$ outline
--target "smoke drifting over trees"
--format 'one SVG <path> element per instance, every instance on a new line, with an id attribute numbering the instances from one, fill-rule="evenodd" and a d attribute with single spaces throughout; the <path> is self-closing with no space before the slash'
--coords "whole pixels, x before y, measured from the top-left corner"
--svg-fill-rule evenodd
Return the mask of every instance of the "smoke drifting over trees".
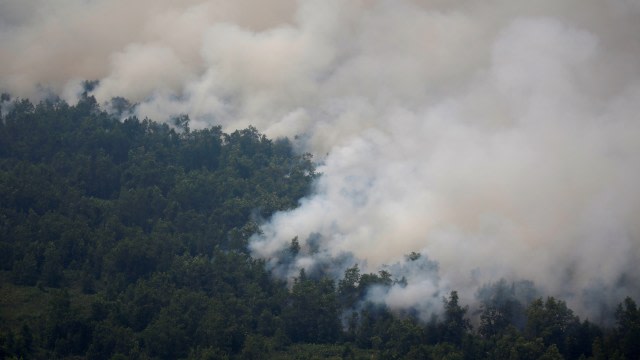
<path id="1" fill-rule="evenodd" d="M 180 1 L 65 0 L 55 1 L 0 1 L 0 89 L 13 95 L 37 99 L 56 94 L 71 102 L 81 96 L 83 80 L 99 80 L 92 92 L 100 104 L 111 105 L 111 98 L 121 95 L 137 105 L 129 111 L 138 116 L 167 121 L 180 114 L 189 114 L 193 129 L 220 124 L 225 132 L 253 125 L 270 137 L 289 136 L 299 150 L 312 152 L 321 162 L 314 192 L 302 201 L 297 209 L 276 214 L 251 241 L 252 255 L 265 258 L 278 275 L 297 276 L 299 269 L 330 265 L 338 275 L 357 262 L 366 271 L 394 268 L 407 279 L 407 287 L 396 286 L 376 298 L 392 306 L 427 309 L 454 288 L 468 304 L 483 285 L 501 280 L 532 280 L 543 293 L 563 297 L 576 311 L 595 313 L 594 304 L 615 304 L 627 295 L 640 296 L 636 266 L 640 258 L 640 82 L 639 3 L 634 1 L 408 1 Z M 279 258 L 297 235 L 301 251 L 293 257 Z M 423 257 L 411 262 L 403 256 L 417 250 Z"/>

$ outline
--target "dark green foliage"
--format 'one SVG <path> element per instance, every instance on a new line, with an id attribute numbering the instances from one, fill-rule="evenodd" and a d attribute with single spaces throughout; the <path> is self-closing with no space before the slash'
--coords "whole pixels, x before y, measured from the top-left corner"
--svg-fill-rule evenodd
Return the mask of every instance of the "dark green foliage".
<path id="1" fill-rule="evenodd" d="M 533 300 L 530 295 L 533 293 L 533 285 L 526 282 L 508 284 L 504 279 L 492 284 L 481 288 L 478 293 L 478 296 L 481 300 L 481 306 L 480 323 L 478 331 L 483 337 L 488 338 L 498 335 L 507 330 L 509 326 L 515 326 L 519 330 L 523 330 L 526 322 L 526 305 Z M 523 289 L 524 287 L 525 291 L 518 291 Z"/>
<path id="2" fill-rule="evenodd" d="M 340 303 L 342 307 L 348 309 L 353 307 L 360 301 L 362 301 L 367 291 L 373 286 L 388 287 L 392 285 L 391 274 L 383 270 L 376 274 L 370 273 L 361 275 L 357 264 L 352 267 L 347 269 L 344 274 L 343 279 L 338 282 L 338 295 Z"/>
<path id="3" fill-rule="evenodd" d="M 357 264 L 352 267 L 346 270 L 343 279 L 339 281 L 338 286 L 338 292 L 341 302 L 345 308 L 353 307 L 358 300 L 360 296 L 358 287 L 361 278 L 359 269 Z"/>
<path id="4" fill-rule="evenodd" d="M 296 237 L 295 236 L 291 241 L 291 243 L 289 249 L 291 256 L 295 257 L 296 256 L 297 256 L 300 251 L 301 248 L 298 239 L 297 235 Z"/>
<path id="5" fill-rule="evenodd" d="M 43 295 L 51 299 L 51 306 L 22 320 L 26 330 L 2 328 L 3 356 L 38 353 L 40 357 L 66 357 L 86 354 L 89 358 L 138 357 L 174 358 L 206 353 L 231 355 L 241 353 L 248 334 L 257 333 L 250 341 L 253 350 L 243 353 L 246 358 L 267 340 L 256 335 L 272 337 L 285 329 L 281 316 L 288 292 L 284 285 L 270 277 L 262 263 L 246 255 L 247 239 L 258 230 L 252 216 L 267 217 L 276 211 L 291 208 L 308 190 L 315 174 L 309 155 L 297 156 L 287 141 L 271 141 L 252 128 L 225 135 L 219 127 L 200 130 L 189 130 L 188 117 L 178 118 L 178 132 L 167 125 L 130 118 L 121 122 L 101 110 L 93 98 L 85 96 L 75 107 L 54 99 L 34 106 L 27 100 L 15 100 L 0 124 L 0 245 L 3 269 L 15 285 L 40 287 Z M 339 333 L 336 304 L 322 309 L 328 311 L 325 322 L 334 321 L 330 332 L 320 333 L 320 340 L 333 341 Z M 130 109 L 130 103 L 116 98 L 112 104 L 122 114 Z M 86 294 L 90 306 L 76 307 L 80 297 L 75 294 Z M 326 284 L 316 292 L 321 294 L 332 285 Z"/>
<path id="6" fill-rule="evenodd" d="M 405 358 L 409 352 L 416 352 L 415 348 L 424 343 L 424 330 L 420 324 L 412 319 L 409 318 L 405 319 L 397 319 L 392 322 L 388 332 L 388 340 L 385 345 L 385 350 L 383 353 L 385 357 L 396 359 Z"/>
<path id="7" fill-rule="evenodd" d="M 341 330 L 338 318 L 338 305 L 333 281 L 326 279 L 317 280 L 308 278 L 302 269 L 299 277 L 295 279 L 291 292 L 290 303 L 284 310 L 283 316 L 287 333 L 290 339 L 296 342 L 329 343 L 337 341 Z"/>
<path id="8" fill-rule="evenodd" d="M 66 291 L 57 290 L 52 296 L 47 311 L 47 315 L 44 321 L 44 327 L 42 335 L 43 346 L 52 354 L 56 357 L 84 354 L 91 342 L 92 334 L 91 326 L 79 316 L 78 311 L 71 306 L 70 294 Z"/>
<path id="9" fill-rule="evenodd" d="M 307 194 L 316 175 L 310 155 L 296 155 L 288 139 L 269 140 L 252 127 L 225 135 L 219 126 L 200 130 L 190 129 L 188 115 L 176 117 L 174 127 L 132 117 L 122 121 L 104 112 L 88 93 L 95 83 L 87 81 L 83 98 L 74 107 L 55 99 L 36 104 L 2 95 L 0 102 L 0 218 L 0 358 L 182 359 L 321 359 L 519 359 L 640 358 L 640 311 L 629 297 L 617 308 L 615 329 L 604 329 L 588 321 L 581 322 L 562 300 L 533 298 L 530 287 L 499 282 L 480 291 L 479 327 L 474 333 L 466 309 L 455 290 L 443 299 L 444 311 L 427 322 L 417 318 L 417 311 L 392 312 L 385 304 L 369 302 L 372 288 L 383 293 L 391 287 L 406 285 L 406 280 L 393 280 L 390 272 L 364 273 L 354 264 L 337 283 L 319 275 L 310 278 L 303 270 L 290 287 L 270 276 L 263 261 L 252 258 L 247 251 L 248 239 L 259 230 L 257 220 L 296 206 L 299 199 Z M 121 98 L 114 98 L 109 106 L 118 118 L 131 112 L 133 105 Z M 282 253 L 291 259 L 298 257 L 302 248 L 296 236 Z M 423 261 L 421 253 L 411 252 L 406 261 Z"/>
<path id="10" fill-rule="evenodd" d="M 462 307 L 459 303 L 458 293 L 456 291 L 452 291 L 448 299 L 444 299 L 444 321 L 442 325 L 441 333 L 444 341 L 459 345 L 461 344 L 466 333 L 471 329 L 471 325 L 466 315 L 467 311 L 467 307 Z"/>
<path id="11" fill-rule="evenodd" d="M 563 355 L 568 353 L 572 338 L 580 325 L 579 319 L 573 313 L 566 305 L 565 302 L 549 297 L 544 302 L 541 298 L 533 301 L 527 309 L 527 325 L 525 329 L 525 334 L 530 338 L 541 338 L 546 346 L 555 344 Z"/>
<path id="12" fill-rule="evenodd" d="M 617 323 L 616 331 L 618 342 L 618 347 L 623 355 L 630 359 L 635 359 L 640 358 L 640 312 L 634 300 L 628 297 L 617 307 L 615 315 Z"/>

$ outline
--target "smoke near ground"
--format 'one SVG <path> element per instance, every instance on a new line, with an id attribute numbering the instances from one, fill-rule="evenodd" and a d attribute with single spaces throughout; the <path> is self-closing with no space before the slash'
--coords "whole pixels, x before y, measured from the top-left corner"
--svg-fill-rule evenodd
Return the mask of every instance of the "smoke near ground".
<path id="1" fill-rule="evenodd" d="M 364 271 L 394 270 L 408 285 L 370 291 L 370 297 L 398 308 L 415 307 L 429 312 L 451 288 L 459 291 L 464 301 L 473 301 L 482 285 L 500 280 L 532 280 L 544 294 L 560 296 L 585 314 L 596 314 L 600 305 L 619 302 L 625 295 L 640 296 L 637 264 L 640 259 L 640 70 L 640 2 L 627 0 L 460 1 L 342 1 L 272 0 L 259 2 L 222 0 L 159 1 L 87 0 L 34 1 L 0 0 L 0 89 L 13 95 L 41 99 L 56 93 L 71 102 L 79 96 L 83 79 L 100 80 L 92 95 L 107 106 L 113 96 L 122 96 L 137 104 L 133 114 L 167 122 L 175 115 L 189 113 L 194 128 L 220 124 L 226 131 L 253 125 L 271 137 L 295 137 L 298 149 L 311 152 L 320 163 L 316 189 L 293 211 L 276 214 L 250 243 L 253 255 L 267 259 L 277 275 L 294 277 L 300 267 L 321 269 L 337 275 L 357 262 Z M 295 258 L 282 254 L 296 235 L 302 248 Z M 405 255 L 414 250 L 422 255 L 422 261 L 407 261 Z"/>

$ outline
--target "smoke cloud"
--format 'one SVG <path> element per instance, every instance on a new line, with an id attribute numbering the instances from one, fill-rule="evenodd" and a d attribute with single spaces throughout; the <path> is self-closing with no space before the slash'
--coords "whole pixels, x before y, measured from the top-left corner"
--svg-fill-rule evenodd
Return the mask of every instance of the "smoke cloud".
<path id="1" fill-rule="evenodd" d="M 636 265 L 640 259 L 640 40 L 640 2 L 626 0 L 494 1 L 272 0 L 259 2 L 222 0 L 159 1 L 87 0 L 34 1 L 4 0 L 0 2 L 0 90 L 39 99 L 54 93 L 72 101 L 78 97 L 81 80 L 98 79 L 93 95 L 103 104 L 121 95 L 136 103 L 136 115 L 164 122 L 177 114 L 189 113 L 193 129 L 216 124 L 227 130 L 253 125 L 271 137 L 295 137 L 298 149 L 314 153 L 321 173 L 312 193 L 294 210 L 276 214 L 251 241 L 251 253 L 268 260 L 277 275 L 294 277 L 300 267 L 327 269 L 335 275 L 357 262 L 366 272 L 386 268 L 407 279 L 408 286 L 370 292 L 370 296 L 397 308 L 415 307 L 429 312 L 447 291 L 457 289 L 464 301 L 472 302 L 482 285 L 500 280 L 531 280 L 546 294 L 560 296 L 581 313 L 594 315 L 598 306 L 619 302 L 624 295 L 640 296 Z M 418 266 L 403 259 L 410 251 L 417 251 L 434 266 Z M 297 235 L 303 250 L 294 259 L 282 252 Z"/>

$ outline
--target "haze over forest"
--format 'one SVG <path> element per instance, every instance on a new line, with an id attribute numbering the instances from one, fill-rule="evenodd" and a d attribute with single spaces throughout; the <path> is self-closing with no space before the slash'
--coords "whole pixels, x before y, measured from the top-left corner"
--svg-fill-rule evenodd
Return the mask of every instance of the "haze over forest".
<path id="1" fill-rule="evenodd" d="M 298 153 L 311 152 L 318 163 L 313 189 L 294 209 L 280 212 L 263 221 L 248 245 L 253 257 L 264 259 L 273 275 L 290 280 L 303 268 L 309 273 L 326 271 L 337 279 L 355 263 L 365 272 L 386 269 L 408 283 L 368 292 L 369 300 L 397 309 L 416 309 L 424 319 L 441 310 L 443 296 L 456 289 L 464 303 L 474 304 L 480 286 L 499 281 L 532 280 L 539 293 L 565 299 L 579 314 L 597 318 L 603 306 L 610 309 L 628 295 L 639 299 L 640 205 L 640 2 L 627 0 L 583 0 L 395 1 L 185 0 L 90 0 L 0 0 L 0 91 L 37 101 L 58 96 L 73 105 L 81 98 L 86 80 L 97 81 L 89 92 L 106 111 L 173 124 L 174 117 L 188 113 L 192 130 L 220 125 L 226 133 L 252 125 L 270 138 L 289 137 Z M 292 257 L 281 255 L 296 236 L 301 250 Z M 123 97 L 136 106 L 119 110 L 113 97 Z M 408 261 L 406 254 L 419 253 L 423 261 Z"/>

